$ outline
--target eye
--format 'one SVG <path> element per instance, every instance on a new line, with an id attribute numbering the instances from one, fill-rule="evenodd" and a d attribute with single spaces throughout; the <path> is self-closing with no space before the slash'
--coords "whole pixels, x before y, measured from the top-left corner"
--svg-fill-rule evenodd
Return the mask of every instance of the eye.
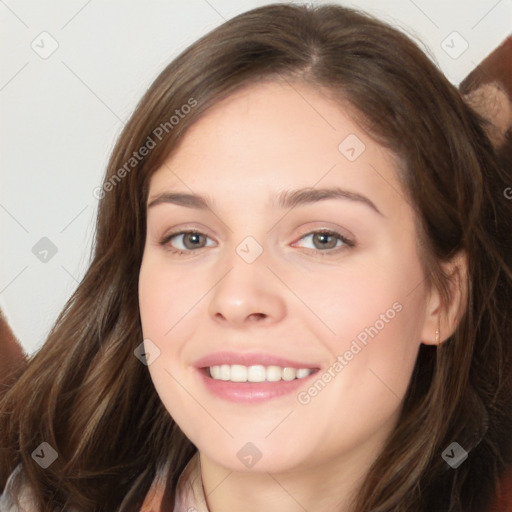
<path id="1" fill-rule="evenodd" d="M 165 237 L 160 243 L 168 248 L 171 252 L 175 252 L 180 254 L 193 251 L 208 246 L 214 245 L 214 242 L 210 240 L 206 235 L 197 231 L 182 231 L 180 232 L 171 234 Z M 213 243 L 208 243 L 208 239 L 209 240 Z"/>
<path id="2" fill-rule="evenodd" d="M 343 249 L 347 247 L 354 247 L 355 243 L 336 231 L 326 230 L 318 230 L 310 233 L 302 237 L 300 240 L 308 240 L 309 238 L 310 247 L 304 246 L 303 247 L 314 250 L 324 252 L 338 252 L 337 249 Z M 294 245 L 298 244 L 297 241 Z"/>

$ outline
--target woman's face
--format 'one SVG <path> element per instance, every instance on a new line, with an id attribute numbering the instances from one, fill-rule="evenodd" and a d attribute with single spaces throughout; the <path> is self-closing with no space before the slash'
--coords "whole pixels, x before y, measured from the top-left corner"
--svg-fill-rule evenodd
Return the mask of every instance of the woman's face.
<path id="1" fill-rule="evenodd" d="M 151 377 L 164 406 L 205 458 L 230 470 L 279 471 L 311 469 L 344 460 L 375 457 L 396 422 L 422 339 L 434 337 L 425 327 L 429 297 L 417 250 L 414 215 L 398 179 L 392 155 L 368 137 L 339 105 L 308 86 L 267 83 L 251 86 L 217 104 L 189 130 L 177 149 L 151 179 L 147 215 L 147 236 L 139 282 L 140 312 Z"/>

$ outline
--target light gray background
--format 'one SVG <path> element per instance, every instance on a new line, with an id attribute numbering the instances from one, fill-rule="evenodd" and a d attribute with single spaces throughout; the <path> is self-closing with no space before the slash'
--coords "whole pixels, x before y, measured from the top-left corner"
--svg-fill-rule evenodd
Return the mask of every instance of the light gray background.
<path id="1" fill-rule="evenodd" d="M 172 58 L 203 34 L 239 13 L 272 2 L 252 0 L 109 1 L 93 0 L 28 1 L 0 0 L 0 103 L 1 107 L 0 128 L 1 173 L 0 204 L 0 304 L 26 351 L 31 354 L 40 347 L 55 319 L 83 275 L 88 264 L 97 203 L 92 191 L 100 184 L 114 142 L 143 92 Z M 397 0 L 391 1 L 361 0 L 337 2 L 372 12 L 423 42 L 429 54 L 452 82 L 456 85 L 510 34 L 512 23 L 512 0 Z M 41 253 L 42 262 L 31 250 L 45 236 L 57 247 L 56 255 Z M 57 49 L 50 55 L 45 55 L 58 43 Z"/>

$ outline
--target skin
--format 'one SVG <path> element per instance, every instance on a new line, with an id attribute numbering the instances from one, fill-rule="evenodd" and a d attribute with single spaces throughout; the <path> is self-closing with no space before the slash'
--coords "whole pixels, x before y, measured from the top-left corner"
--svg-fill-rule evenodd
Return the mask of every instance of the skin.
<path id="1" fill-rule="evenodd" d="M 166 192 L 197 193 L 210 199 L 210 209 L 201 209 L 163 202 L 148 208 L 147 236 L 139 282 L 140 311 L 144 337 L 159 347 L 160 354 L 149 367 L 152 380 L 167 410 L 200 451 L 202 479 L 210 512 L 250 511 L 351 510 L 351 499 L 396 424 L 421 342 L 436 343 L 435 330 L 441 326 L 440 342 L 454 329 L 454 314 L 442 318 L 438 293 L 428 287 L 419 257 L 413 211 L 398 180 L 394 156 L 375 142 L 352 120 L 348 112 L 320 90 L 303 85 L 272 82 L 249 86 L 219 103 L 191 127 L 174 152 L 151 179 L 148 204 Z M 299 403 L 296 392 L 258 404 L 233 403 L 209 394 L 193 365 L 201 357 L 217 351 L 262 352 L 310 363 L 324 374 L 348 350 L 356 336 L 375 322 L 398 301 L 402 308 L 307 405 Z M 381 213 L 361 201 L 334 198 L 283 210 L 272 203 L 280 193 L 303 187 L 338 187 L 366 196 Z M 367 147 L 355 161 L 349 161 L 337 147 L 350 134 L 355 134 Z M 235 250 L 248 235 L 255 239 L 264 252 L 250 265 Z M 331 238 L 327 248 L 310 234 L 322 228 L 337 231 L 355 242 L 354 248 Z M 251 469 L 245 467 L 236 455 L 247 442 L 253 443 L 263 456 Z M 161 239 L 190 227 L 206 235 L 193 250 L 190 237 L 176 236 L 162 246 Z M 189 251 L 181 255 L 170 251 L 174 248 Z"/>

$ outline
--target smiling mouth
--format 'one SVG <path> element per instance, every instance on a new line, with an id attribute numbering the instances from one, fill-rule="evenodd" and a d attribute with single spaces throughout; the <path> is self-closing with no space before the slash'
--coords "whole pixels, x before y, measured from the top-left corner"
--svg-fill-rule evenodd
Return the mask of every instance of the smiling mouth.
<path id="1" fill-rule="evenodd" d="M 224 364 L 222 365 L 217 365 L 204 368 L 206 375 L 214 380 L 226 381 L 239 383 L 243 382 L 254 383 L 268 382 L 291 381 L 305 378 L 318 370 L 314 368 L 300 368 L 284 367 L 273 365 L 266 366 L 262 365 L 257 365 L 247 366 L 235 364 L 234 365 Z"/>

